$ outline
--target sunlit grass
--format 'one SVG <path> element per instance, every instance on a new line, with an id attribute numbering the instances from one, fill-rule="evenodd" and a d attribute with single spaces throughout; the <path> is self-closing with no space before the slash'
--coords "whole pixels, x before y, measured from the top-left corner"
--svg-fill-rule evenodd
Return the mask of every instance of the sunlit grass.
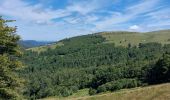
<path id="1" fill-rule="evenodd" d="M 154 32 L 142 33 L 125 33 L 127 32 L 121 33 L 115 33 L 117 32 L 109 33 L 101 33 L 102 36 L 106 38 L 107 41 L 105 42 L 109 43 L 112 42 L 110 43 L 115 43 L 116 46 L 128 46 L 129 42 L 132 45 L 139 45 L 137 44 L 141 43 L 156 42 L 164 44 L 166 44 L 170 43 L 170 41 L 168 41 L 170 38 L 170 30 L 165 30 L 167 31 L 158 31 Z"/>

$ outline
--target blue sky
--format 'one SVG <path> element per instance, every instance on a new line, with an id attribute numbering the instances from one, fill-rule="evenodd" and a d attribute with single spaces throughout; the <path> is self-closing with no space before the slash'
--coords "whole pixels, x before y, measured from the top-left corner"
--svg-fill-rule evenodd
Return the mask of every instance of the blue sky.
<path id="1" fill-rule="evenodd" d="M 14 19 L 17 21 L 9 25 L 13 25 L 18 26 L 18 30 L 17 34 L 21 35 L 22 39 L 27 40 L 39 40 L 56 41 L 61 39 L 75 36 L 80 35 L 89 34 L 102 31 L 117 31 L 121 30 L 132 31 L 137 31 L 141 32 L 157 30 L 166 29 L 170 29 L 170 0 L 0 0 L 0 14 L 3 18 L 8 19 Z"/>

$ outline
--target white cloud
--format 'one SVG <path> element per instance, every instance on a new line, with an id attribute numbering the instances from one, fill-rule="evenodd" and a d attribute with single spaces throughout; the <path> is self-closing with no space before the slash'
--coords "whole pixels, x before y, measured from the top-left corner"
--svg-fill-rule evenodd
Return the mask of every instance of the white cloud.
<path id="1" fill-rule="evenodd" d="M 141 28 L 137 25 L 132 25 L 134 26 L 130 26 L 129 29 L 132 30 L 137 30 Z"/>

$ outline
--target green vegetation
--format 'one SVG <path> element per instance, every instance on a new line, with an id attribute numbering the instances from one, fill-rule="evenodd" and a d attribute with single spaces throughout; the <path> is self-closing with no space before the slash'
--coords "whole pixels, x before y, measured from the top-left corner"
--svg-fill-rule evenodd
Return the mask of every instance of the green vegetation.
<path id="1" fill-rule="evenodd" d="M 170 82 L 167 76 L 169 72 L 169 65 L 165 66 L 166 71 L 162 70 L 158 73 L 167 73 L 162 75 L 163 76 L 162 81 L 156 80 L 151 80 L 160 78 L 149 72 L 157 72 L 157 66 L 162 67 L 162 65 L 159 65 L 160 59 L 169 59 L 170 44 L 164 44 L 153 42 L 135 44 L 135 45 L 128 43 L 127 47 L 123 46 L 115 46 L 116 43 L 108 42 L 108 39 L 103 37 L 102 33 L 99 34 L 87 35 L 66 39 L 58 42 L 54 45 L 61 43 L 63 44 L 58 46 L 51 48 L 52 47 L 43 47 L 43 50 L 38 51 L 40 48 L 31 48 L 30 50 L 26 50 L 22 59 L 21 59 L 25 64 L 28 67 L 20 72 L 20 75 L 29 80 L 27 86 L 27 90 L 24 94 L 30 99 L 38 99 L 53 96 L 62 97 L 66 97 L 71 95 L 82 89 L 89 88 L 89 94 L 92 95 L 108 91 L 115 91 L 126 88 L 131 88 L 141 86 L 166 82 Z M 162 60 L 168 65 L 169 60 Z M 123 34 L 139 34 L 137 33 L 120 33 Z"/>
<path id="2" fill-rule="evenodd" d="M 21 62 L 18 61 L 18 57 L 21 53 L 20 54 L 19 48 L 17 43 L 20 37 L 15 34 L 16 30 L 16 28 L 11 27 L 7 26 L 6 22 L 12 22 L 9 20 L 3 20 L 0 16 L 0 99 L 3 100 L 21 100 L 22 96 L 21 90 L 22 91 L 21 85 L 22 81 L 18 76 L 16 73 L 16 69 L 17 71 L 21 66 L 22 68 Z"/>

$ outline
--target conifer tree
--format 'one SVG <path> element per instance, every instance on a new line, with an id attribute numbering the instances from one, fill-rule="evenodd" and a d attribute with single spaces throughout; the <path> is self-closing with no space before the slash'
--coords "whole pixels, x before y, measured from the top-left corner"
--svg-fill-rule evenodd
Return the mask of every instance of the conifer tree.
<path id="1" fill-rule="evenodd" d="M 22 92 L 22 86 L 23 80 L 17 75 L 16 71 L 22 67 L 22 65 L 18 58 L 21 54 L 20 50 L 19 52 L 18 40 L 20 39 L 18 35 L 16 35 L 16 27 L 11 27 L 7 25 L 7 22 L 14 22 L 11 20 L 5 20 L 0 17 L 0 99 L 5 100 L 18 100 L 22 99 L 21 90 Z"/>

